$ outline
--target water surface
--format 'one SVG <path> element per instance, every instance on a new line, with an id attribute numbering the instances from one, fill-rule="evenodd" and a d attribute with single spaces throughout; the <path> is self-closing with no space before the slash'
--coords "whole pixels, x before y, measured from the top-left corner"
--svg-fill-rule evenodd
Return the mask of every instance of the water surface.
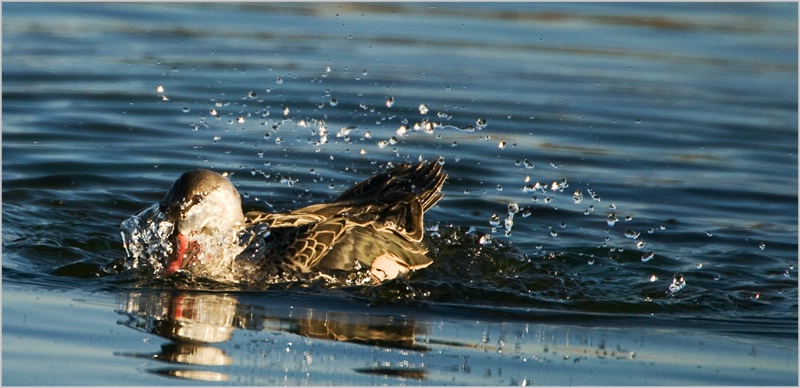
<path id="1" fill-rule="evenodd" d="M 3 237 L 3 381 L 7 384 L 333 384 L 520 385 L 603 384 L 797 384 L 797 5 L 787 3 L 681 4 L 43 4 L 3 3 L 2 233 Z M 246 210 L 281 211 L 329 199 L 391 163 L 442 157 L 449 176 L 442 201 L 425 216 L 434 265 L 407 278 L 375 287 L 286 284 L 255 289 L 205 283 L 158 281 L 131 272 L 95 277 L 96 270 L 124 257 L 118 227 L 124 219 L 159 200 L 179 174 L 200 167 L 228 173 L 241 193 Z"/>

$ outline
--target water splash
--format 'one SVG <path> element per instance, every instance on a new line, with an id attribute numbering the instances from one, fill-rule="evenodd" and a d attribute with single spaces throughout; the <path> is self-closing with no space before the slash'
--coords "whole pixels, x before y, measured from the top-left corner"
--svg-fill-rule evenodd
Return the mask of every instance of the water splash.
<path id="1" fill-rule="evenodd" d="M 672 294 L 676 293 L 680 291 L 685 288 L 686 284 L 686 282 L 684 276 L 680 273 L 676 273 L 673 278 L 672 282 L 669 286 L 669 292 Z"/>
<path id="2" fill-rule="evenodd" d="M 120 229 L 123 245 L 128 257 L 125 267 L 126 270 L 141 268 L 151 269 L 155 273 L 161 272 L 163 266 L 162 259 L 167 257 L 174 250 L 169 238 L 174 228 L 174 224 L 166 220 L 165 215 L 159 209 L 159 204 L 154 204 L 122 222 Z"/>
<path id="3" fill-rule="evenodd" d="M 182 270 L 197 278 L 205 278 L 223 282 L 236 283 L 243 279 L 243 274 L 252 270 L 252 263 L 250 259 L 257 257 L 262 249 L 261 242 L 269 233 L 265 225 L 256 225 L 249 228 L 230 233 L 200 234 L 194 237 L 200 252 L 190 265 Z M 175 226 L 160 209 L 158 204 L 154 204 L 123 221 L 119 228 L 127 258 L 123 267 L 125 271 L 139 271 L 153 275 L 159 275 L 167 264 L 168 260 L 174 249 L 171 239 Z"/>

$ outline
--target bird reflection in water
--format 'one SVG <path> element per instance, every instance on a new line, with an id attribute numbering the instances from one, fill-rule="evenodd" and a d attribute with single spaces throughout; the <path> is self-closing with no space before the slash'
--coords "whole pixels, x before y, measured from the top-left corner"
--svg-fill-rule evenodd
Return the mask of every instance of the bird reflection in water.
<path id="1" fill-rule="evenodd" d="M 415 342 L 415 337 L 420 329 L 413 319 L 331 311 L 324 311 L 308 308 L 297 318 L 276 311 L 272 313 L 263 307 L 240 304 L 237 298 L 229 294 L 168 291 L 160 292 L 143 292 L 137 291 L 122 296 L 118 312 L 128 318 L 118 321 L 122 325 L 159 336 L 170 341 L 161 345 L 160 351 L 154 354 L 119 352 L 114 354 L 122 356 L 153 359 L 173 364 L 167 367 L 148 369 L 147 372 L 164 376 L 202 381 L 227 381 L 229 376 L 206 367 L 220 367 L 229 365 L 234 361 L 219 345 L 230 340 L 236 328 L 253 331 L 279 331 L 301 335 L 310 339 L 341 341 L 358 344 L 426 352 L 428 348 Z M 357 373 L 379 374 L 423 380 L 427 375 L 423 369 L 394 370 L 396 368 L 354 368 Z"/>

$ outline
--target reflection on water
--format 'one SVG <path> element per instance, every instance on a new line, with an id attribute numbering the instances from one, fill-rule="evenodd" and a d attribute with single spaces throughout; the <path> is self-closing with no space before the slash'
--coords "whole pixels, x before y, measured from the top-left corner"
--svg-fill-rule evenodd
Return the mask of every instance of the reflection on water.
<path id="1" fill-rule="evenodd" d="M 212 370 L 180 368 L 180 365 L 207 366 L 229 366 L 233 360 L 219 345 L 230 340 L 235 328 L 257 331 L 279 331 L 296 334 L 313 339 L 347 342 L 393 349 L 400 349 L 426 352 L 428 347 L 416 343 L 416 336 L 427 334 L 426 326 L 417 324 L 416 320 L 393 316 L 380 316 L 308 309 L 295 318 L 276 311 L 239 304 L 235 296 L 222 293 L 150 292 L 135 291 L 125 294 L 121 299 L 119 312 L 128 318 L 118 322 L 131 328 L 156 335 L 170 341 L 161 345 L 160 351 L 153 354 L 139 354 L 127 352 L 116 352 L 119 356 L 149 358 L 177 365 L 175 368 L 161 368 L 149 369 L 151 373 L 196 380 L 215 381 L 227 381 L 229 376 Z M 358 372 L 399 376 L 419 379 L 425 376 L 425 371 L 378 367 L 353 369 Z"/>
<path id="2" fill-rule="evenodd" d="M 581 325 L 556 321 L 546 315 L 531 315 L 524 319 L 459 318 L 438 312 L 434 317 L 419 309 L 365 309 L 356 302 L 314 297 L 310 300 L 279 293 L 266 296 L 247 293 L 156 291 L 132 291 L 121 296 L 117 313 L 126 316 L 117 323 L 162 339 L 160 344 L 151 343 L 153 337 L 146 337 L 143 346 L 158 347 L 151 351 L 115 351 L 122 358 L 153 360 L 156 364 L 131 365 L 152 375 L 199 381 L 267 385 L 294 385 L 343 384 L 340 376 L 347 375 L 350 384 L 365 385 L 403 383 L 481 385 L 496 383 L 523 385 L 544 381 L 554 384 L 568 384 L 591 374 L 598 385 L 626 381 L 636 384 L 681 384 L 699 377 L 687 377 L 684 373 L 689 369 L 707 378 L 723 375 L 726 382 L 756 383 L 765 381 L 762 373 L 779 372 L 796 361 L 796 356 L 770 339 L 747 340 L 707 333 L 701 338 L 694 338 L 685 331 L 670 329 L 648 330 L 638 325 L 614 329 L 604 327 L 600 316 Z M 772 381 L 786 381 L 786 374 L 777 373 Z"/>

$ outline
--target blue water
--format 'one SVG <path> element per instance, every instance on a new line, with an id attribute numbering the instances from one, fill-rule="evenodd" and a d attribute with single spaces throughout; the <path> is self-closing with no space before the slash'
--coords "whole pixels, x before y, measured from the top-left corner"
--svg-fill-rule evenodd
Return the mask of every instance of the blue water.
<path id="1" fill-rule="evenodd" d="M 199 384 L 335 385 L 412 384 L 439 385 L 797 384 L 798 149 L 797 5 L 792 3 L 546 4 L 443 3 L 317 4 L 101 4 L 3 3 L 2 178 L 3 383 L 10 384 Z M 131 270 L 99 277 L 103 267 L 124 258 L 119 223 L 160 199 L 179 174 L 200 167 L 227 173 L 242 194 L 245 210 L 282 211 L 329 199 L 390 163 L 442 157 L 448 175 L 443 199 L 425 216 L 433 265 L 407 278 L 374 287 L 334 288 L 296 284 L 250 289 L 207 283 L 158 281 Z"/>

